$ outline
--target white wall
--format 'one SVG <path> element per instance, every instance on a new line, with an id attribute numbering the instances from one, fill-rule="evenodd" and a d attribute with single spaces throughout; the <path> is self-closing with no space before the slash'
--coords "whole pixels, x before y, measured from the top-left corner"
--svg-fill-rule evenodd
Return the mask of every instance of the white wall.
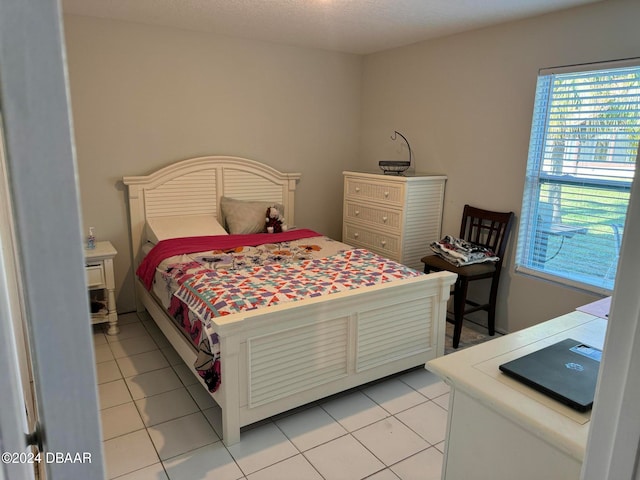
<path id="1" fill-rule="evenodd" d="M 280 170 L 302 172 L 302 178 L 297 190 L 296 223 L 339 238 L 341 229 L 342 170 L 354 167 L 357 161 L 361 90 L 362 57 L 230 38 L 209 34 L 78 16 L 65 16 L 64 20 L 84 227 L 95 226 L 98 239 L 109 239 L 119 252 L 115 260 L 118 310 L 133 311 L 133 275 L 131 267 L 125 190 L 120 181 L 123 176 L 145 174 L 180 159 L 217 154 L 247 157 L 270 165 Z"/>
<path id="2" fill-rule="evenodd" d="M 635 56 L 640 53 L 640 1 L 610 0 L 593 5 L 426 42 L 363 57 L 237 39 L 196 32 L 78 16 L 64 16 L 84 227 L 96 226 L 98 239 L 110 239 L 120 253 L 116 258 L 118 307 L 122 312 L 133 308 L 133 277 L 130 261 L 125 191 L 119 182 L 122 176 L 147 173 L 180 159 L 207 154 L 225 154 L 249 157 L 283 170 L 304 173 L 297 194 L 297 223 L 340 238 L 342 169 L 375 169 L 380 158 L 406 158 L 406 151 L 388 137 L 397 129 L 409 137 L 419 170 L 448 174 L 443 231 L 457 232 L 463 203 L 520 212 L 536 76 L 538 68 Z M 498 329 L 516 330 L 559 315 L 594 299 L 592 295 L 513 274 L 515 231 L 502 279 Z"/>
<path id="3" fill-rule="evenodd" d="M 379 159 L 402 155 L 388 137 L 395 129 L 407 135 L 415 152 L 417 170 L 448 174 L 445 205 L 443 232 L 458 234 L 463 204 L 468 203 L 491 209 L 520 212 L 537 71 L 544 67 L 626 58 L 640 55 L 640 2 L 610 0 L 588 6 L 466 33 L 367 56 L 364 65 L 363 99 L 360 168 L 375 168 Z M 502 278 L 497 323 L 498 329 L 513 331 L 565 313 L 596 298 L 584 293 L 513 273 L 516 232 L 514 232 Z"/>

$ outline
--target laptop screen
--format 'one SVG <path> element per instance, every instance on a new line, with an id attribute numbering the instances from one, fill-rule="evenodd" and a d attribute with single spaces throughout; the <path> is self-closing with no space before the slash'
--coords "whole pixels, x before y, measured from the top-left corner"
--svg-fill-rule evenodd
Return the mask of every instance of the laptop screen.
<path id="1" fill-rule="evenodd" d="M 569 338 L 499 366 L 500 370 L 509 376 L 579 411 L 587 411 L 592 408 L 602 352 L 601 350 L 584 344 L 579 341 Z"/>

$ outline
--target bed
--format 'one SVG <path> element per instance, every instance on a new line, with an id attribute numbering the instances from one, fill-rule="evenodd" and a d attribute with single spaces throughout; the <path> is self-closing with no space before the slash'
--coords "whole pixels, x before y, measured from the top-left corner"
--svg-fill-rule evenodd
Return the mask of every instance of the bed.
<path id="1" fill-rule="evenodd" d="M 456 275 L 446 272 L 426 274 L 415 273 L 405 278 L 338 291 L 330 295 L 315 295 L 288 302 L 208 318 L 203 327 L 205 335 L 215 336 L 219 350 L 221 382 L 216 390 L 210 393 L 222 412 L 223 441 L 227 446 L 239 441 L 241 427 L 310 402 L 419 365 L 444 354 L 446 304 Z M 282 173 L 264 164 L 248 159 L 225 156 L 208 156 L 179 161 L 148 175 L 124 177 L 123 183 L 127 186 L 132 248 L 135 267 L 139 266 L 151 247 L 148 224 L 170 218 L 206 215 L 221 219 L 221 202 L 225 199 L 272 202 L 283 210 L 283 224 L 295 226 L 295 191 L 301 175 L 297 173 Z M 176 323 L 154 291 L 146 288 L 141 278 L 136 278 L 136 302 L 139 311 L 146 310 L 187 365 L 194 365 L 201 352 Z M 196 376 L 205 389 L 211 390 L 211 385 L 194 370 Z M 290 234 L 298 229 L 292 228 L 280 235 Z M 358 256 L 364 258 L 368 253 L 359 251 Z"/>

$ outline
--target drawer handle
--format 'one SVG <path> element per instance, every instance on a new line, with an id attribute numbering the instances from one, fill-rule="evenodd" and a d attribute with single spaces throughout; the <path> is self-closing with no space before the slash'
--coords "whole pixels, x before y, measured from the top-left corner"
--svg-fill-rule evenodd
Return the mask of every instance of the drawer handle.
<path id="1" fill-rule="evenodd" d="M 389 196 L 389 192 L 387 191 L 385 191 L 384 194 L 385 198 Z"/>
<path id="2" fill-rule="evenodd" d="M 356 193 L 359 193 L 360 191 L 360 187 L 356 187 L 355 190 Z"/>
<path id="3" fill-rule="evenodd" d="M 360 212 L 361 211 L 357 210 L 354 212 L 356 216 L 359 216 Z"/>
<path id="4" fill-rule="evenodd" d="M 358 238 L 359 237 L 359 233 L 354 233 L 354 238 Z"/>
<path id="5" fill-rule="evenodd" d="M 383 222 L 386 223 L 388 219 L 389 218 L 385 216 L 383 217 L 382 218 Z"/>
<path id="6" fill-rule="evenodd" d="M 381 241 L 381 246 L 384 247 L 385 247 L 387 242 L 384 240 Z"/>

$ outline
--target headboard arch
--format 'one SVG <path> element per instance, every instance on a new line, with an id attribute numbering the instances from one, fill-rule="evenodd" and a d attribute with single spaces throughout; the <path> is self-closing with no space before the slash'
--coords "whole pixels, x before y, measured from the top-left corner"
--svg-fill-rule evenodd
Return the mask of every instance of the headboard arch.
<path id="1" fill-rule="evenodd" d="M 219 218 L 220 197 L 225 196 L 245 200 L 258 200 L 279 203 L 284 206 L 286 222 L 290 225 L 295 225 L 295 207 L 294 196 L 297 182 L 301 178 L 301 173 L 283 173 L 269 166 L 253 160 L 230 156 L 205 156 L 180 161 L 162 168 L 146 176 L 125 176 L 122 181 L 128 188 L 132 251 L 135 261 L 134 269 L 138 262 L 142 245 L 146 242 L 144 226 L 147 218 L 154 218 L 166 216 L 204 214 L 210 213 Z"/>

